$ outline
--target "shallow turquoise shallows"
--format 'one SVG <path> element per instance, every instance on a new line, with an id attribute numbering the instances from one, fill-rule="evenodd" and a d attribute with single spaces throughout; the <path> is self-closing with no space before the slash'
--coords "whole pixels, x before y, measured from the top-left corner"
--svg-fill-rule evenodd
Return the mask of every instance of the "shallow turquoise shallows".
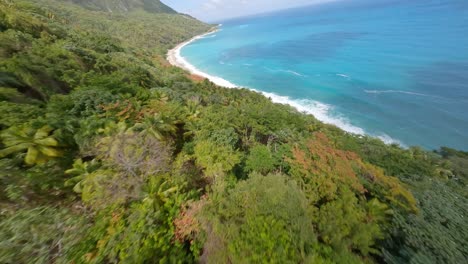
<path id="1" fill-rule="evenodd" d="M 220 77 L 237 85 L 267 92 L 313 114 L 323 121 L 334 124 L 350 132 L 363 133 L 379 137 L 388 142 L 398 142 L 405 146 L 418 145 L 433 149 L 445 146 L 468 150 L 468 0 L 399 0 L 359 1 L 347 0 L 223 22 L 220 31 L 193 42 L 182 49 L 181 55 L 199 70 L 211 75 Z"/>

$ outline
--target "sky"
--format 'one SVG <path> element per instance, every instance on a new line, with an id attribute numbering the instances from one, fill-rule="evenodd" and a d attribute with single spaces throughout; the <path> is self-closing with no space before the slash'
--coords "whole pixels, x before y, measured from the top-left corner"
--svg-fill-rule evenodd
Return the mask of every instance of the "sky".
<path id="1" fill-rule="evenodd" d="M 334 0 L 163 0 L 161 1 L 173 8 L 179 12 L 188 14 L 206 22 L 218 22 L 230 18 L 244 16 L 289 8 L 327 2 L 336 1 Z"/>

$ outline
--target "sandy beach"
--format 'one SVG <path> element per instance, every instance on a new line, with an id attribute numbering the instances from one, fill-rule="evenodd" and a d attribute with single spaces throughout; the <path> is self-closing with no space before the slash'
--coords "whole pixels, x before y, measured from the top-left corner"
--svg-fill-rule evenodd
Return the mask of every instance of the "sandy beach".
<path id="1" fill-rule="evenodd" d="M 323 122 L 336 125 L 349 132 L 362 135 L 366 133 L 361 128 L 355 127 L 344 121 L 343 120 L 331 118 L 328 114 L 330 106 L 316 101 L 311 101 L 306 104 L 296 100 L 292 100 L 288 97 L 257 90 L 249 87 L 248 89 L 259 93 L 270 99 L 275 103 L 286 104 L 291 106 L 304 113 L 311 114 Z M 171 65 L 182 68 L 190 73 L 196 79 L 207 79 L 219 86 L 229 88 L 240 88 L 242 87 L 217 76 L 210 75 L 198 69 L 187 61 L 181 54 L 181 49 L 187 45 L 195 41 L 220 31 L 218 27 L 214 27 L 209 32 L 196 36 L 189 40 L 178 45 L 174 48 L 168 51 L 167 56 L 167 60 Z"/>
<path id="2" fill-rule="evenodd" d="M 287 96 L 283 96 L 272 93 L 257 90 L 250 87 L 244 87 L 250 90 L 260 93 L 271 100 L 275 103 L 290 105 L 302 113 L 310 114 L 314 116 L 319 120 L 325 123 L 335 125 L 346 131 L 354 134 L 363 135 L 368 134 L 361 128 L 353 125 L 346 120 L 339 117 L 330 116 L 330 113 L 332 106 L 313 100 L 295 100 Z M 190 73 L 193 80 L 198 80 L 207 79 L 219 86 L 229 88 L 240 88 L 242 87 L 220 77 L 211 75 L 201 71 L 187 61 L 181 54 L 181 49 L 187 45 L 195 41 L 206 37 L 219 31 L 219 27 L 214 27 L 209 32 L 196 36 L 189 40 L 178 45 L 174 48 L 168 51 L 167 56 L 167 60 L 171 65 L 182 68 Z M 402 143 L 385 135 L 376 136 L 388 144 L 395 143 L 403 146 Z"/>
<path id="3" fill-rule="evenodd" d="M 212 28 L 209 32 L 196 36 L 189 40 L 185 42 L 181 43 L 174 48 L 168 51 L 167 56 L 167 60 L 170 64 L 174 66 L 179 67 L 189 72 L 197 77 L 205 78 L 220 86 L 230 88 L 238 88 L 239 86 L 221 78 L 214 76 L 212 76 L 199 70 L 189 63 L 181 54 L 181 49 L 187 45 L 199 39 L 204 38 L 209 35 L 214 34 L 219 31 L 218 26 Z"/>
<path id="4" fill-rule="evenodd" d="M 181 58 L 180 52 L 183 47 L 197 40 L 205 37 L 208 35 L 216 33 L 219 30 L 216 28 L 212 28 L 209 32 L 198 35 L 187 41 L 181 43 L 172 49 L 168 51 L 167 56 L 167 60 L 171 65 L 179 67 L 191 72 L 191 67 L 187 67 L 189 66 L 186 60 L 182 57 Z"/>

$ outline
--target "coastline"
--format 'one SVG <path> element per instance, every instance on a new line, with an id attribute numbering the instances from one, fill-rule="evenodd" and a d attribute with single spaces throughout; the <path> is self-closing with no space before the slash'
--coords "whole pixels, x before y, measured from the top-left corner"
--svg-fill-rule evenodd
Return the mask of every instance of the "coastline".
<path id="1" fill-rule="evenodd" d="M 227 88 L 245 88 L 257 92 L 270 99 L 272 102 L 291 106 L 300 112 L 312 115 L 317 119 L 322 122 L 333 125 L 349 133 L 362 136 L 367 135 L 373 137 L 378 138 L 387 144 L 397 144 L 403 147 L 407 146 L 398 140 L 392 138 L 386 134 L 374 135 L 368 133 L 363 129 L 352 124 L 347 120 L 343 118 L 329 115 L 332 108 L 332 106 L 314 100 L 302 99 L 297 100 L 292 99 L 287 96 L 283 96 L 272 93 L 261 91 L 247 87 L 242 87 L 220 77 L 214 76 L 201 71 L 186 60 L 181 54 L 181 49 L 190 44 L 209 35 L 213 34 L 220 31 L 220 25 L 214 27 L 207 32 L 196 36 L 189 40 L 181 43 L 167 52 L 166 60 L 172 65 L 181 68 L 198 78 L 202 78 L 207 79 L 219 86 Z"/>
<path id="2" fill-rule="evenodd" d="M 181 43 L 172 49 L 167 52 L 166 60 L 172 65 L 181 68 L 189 72 L 190 74 L 207 79 L 208 79 L 217 85 L 228 88 L 240 88 L 240 87 L 228 81 L 218 77 L 212 76 L 197 69 L 184 58 L 181 54 L 181 49 L 197 40 L 204 38 L 219 31 L 220 24 L 212 28 L 207 32 L 196 36 L 187 41 Z"/>

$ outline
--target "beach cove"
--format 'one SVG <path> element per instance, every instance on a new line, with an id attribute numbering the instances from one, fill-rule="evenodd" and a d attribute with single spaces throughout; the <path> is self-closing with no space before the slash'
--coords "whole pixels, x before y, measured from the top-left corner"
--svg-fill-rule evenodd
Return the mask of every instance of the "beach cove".
<path id="1" fill-rule="evenodd" d="M 347 12 L 337 4 L 330 4 L 226 21 L 214 31 L 199 36 L 179 45 L 168 53 L 168 60 L 173 64 L 223 87 L 234 88 L 241 87 L 256 91 L 270 98 L 273 102 L 290 105 L 302 112 L 311 114 L 325 123 L 332 124 L 351 133 L 379 138 L 387 143 L 394 143 L 404 146 L 419 145 L 429 149 L 438 149 L 441 145 L 468 150 L 468 116 L 466 112 L 468 105 L 468 53 L 462 48 L 468 45 L 468 37 L 459 33 L 468 30 L 468 16 L 462 15 L 467 12 L 456 7 L 457 1 L 431 4 L 423 1 L 403 2 L 390 6 L 376 4 L 369 1 L 346 3 Z M 411 26 L 404 26 L 402 20 Z M 451 27 L 439 26 L 445 23 Z"/>
<path id="2" fill-rule="evenodd" d="M 314 107 L 308 107 L 300 102 L 292 100 L 286 96 L 282 96 L 272 93 L 262 91 L 252 88 L 240 86 L 233 83 L 220 77 L 211 75 L 198 69 L 184 58 L 181 54 L 181 50 L 186 46 L 205 38 L 220 31 L 221 24 L 207 32 L 194 37 L 187 41 L 181 43 L 167 52 L 167 61 L 172 65 L 187 71 L 193 76 L 208 80 L 221 87 L 228 88 L 235 88 L 240 89 L 244 88 L 261 94 L 276 103 L 288 105 L 303 113 L 310 114 L 319 120 L 325 123 L 335 125 L 348 132 L 359 135 L 366 135 L 365 131 L 358 127 L 355 127 L 343 120 L 334 119 L 327 116 L 327 111 L 329 110 L 329 106 L 316 102 Z M 385 143 L 390 144 L 394 143 L 402 145 L 401 143 L 387 137 L 380 137 Z"/>

